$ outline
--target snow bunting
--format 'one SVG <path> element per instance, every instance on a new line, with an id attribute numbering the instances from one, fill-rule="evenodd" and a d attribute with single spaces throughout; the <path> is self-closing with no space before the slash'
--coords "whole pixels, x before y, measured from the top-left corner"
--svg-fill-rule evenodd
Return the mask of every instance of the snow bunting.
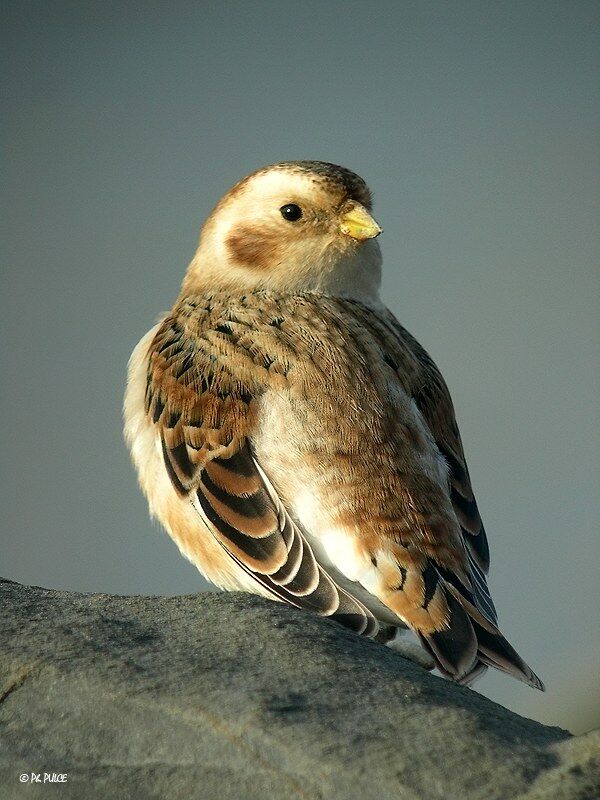
<path id="1" fill-rule="evenodd" d="M 542 690 L 543 684 L 501 634 L 485 578 L 489 564 L 488 544 L 474 496 L 448 389 L 432 359 L 380 301 L 381 253 L 376 237 L 382 232 L 371 214 L 371 194 L 364 180 L 345 168 L 322 162 L 298 161 L 263 167 L 235 185 L 211 212 L 173 308 L 140 342 L 132 354 L 124 409 L 126 438 L 150 507 L 182 551 L 211 582 L 224 589 L 249 591 L 330 617 L 364 635 L 385 641 L 396 629 L 412 629 L 420 641 L 421 659 L 408 647 L 405 653 L 460 683 L 469 683 L 490 664 Z"/>

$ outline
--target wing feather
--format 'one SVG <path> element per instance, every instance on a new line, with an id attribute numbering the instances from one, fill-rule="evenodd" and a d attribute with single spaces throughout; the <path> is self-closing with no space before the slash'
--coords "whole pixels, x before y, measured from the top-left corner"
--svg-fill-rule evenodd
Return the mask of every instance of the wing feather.
<path id="1" fill-rule="evenodd" d="M 413 399 L 433 437 L 437 448 L 447 465 L 449 498 L 459 525 L 467 556 L 467 581 L 443 558 L 405 563 L 399 557 L 398 568 L 403 571 L 401 583 L 392 588 L 405 592 L 410 578 L 419 591 L 413 597 L 412 616 L 402 612 L 407 598 L 387 597 L 385 602 L 393 608 L 419 633 L 422 643 L 435 659 L 441 672 L 461 683 L 469 683 L 490 664 L 537 688 L 544 689 L 541 681 L 501 634 L 497 626 L 497 614 L 487 585 L 486 576 L 489 569 L 489 549 L 486 535 L 473 492 L 462 444 L 449 391 L 435 363 L 417 341 L 403 328 L 388 310 L 373 315 L 371 310 L 356 301 L 349 301 L 362 324 L 369 328 L 380 346 L 382 359 L 394 370 L 403 388 Z M 437 615 L 429 614 L 429 620 L 422 617 L 435 598 L 437 602 Z M 420 608 L 414 598 L 422 598 Z"/>
<path id="2" fill-rule="evenodd" d="M 160 435 L 164 466 L 178 495 L 189 498 L 199 515 L 198 536 L 206 535 L 207 528 L 229 557 L 249 576 L 272 596 L 287 603 L 331 617 L 358 632 L 373 637 L 378 631 L 377 621 L 364 605 L 336 584 L 316 560 L 310 545 L 278 496 L 264 469 L 258 464 L 251 445 L 253 428 L 256 422 L 253 405 L 260 388 L 247 368 L 248 354 L 243 357 L 245 381 L 233 377 L 205 343 L 199 346 L 197 337 L 190 336 L 179 321 L 167 318 L 160 327 L 150 348 L 145 410 Z M 229 345 L 222 339 L 232 327 L 218 322 L 203 336 L 214 343 L 216 327 L 221 349 L 226 350 Z M 247 344 L 258 360 L 258 376 L 265 370 L 264 359 L 249 338 Z"/>
<path id="3" fill-rule="evenodd" d="M 266 385 L 284 386 L 296 344 L 275 316 L 256 332 L 247 320 L 231 318 L 223 304 L 217 318 L 208 299 L 204 310 L 210 319 L 200 329 L 190 310 L 163 321 L 150 348 L 145 411 L 160 436 L 165 469 L 178 495 L 189 499 L 199 515 L 198 536 L 211 535 L 231 560 L 265 592 L 282 601 L 333 618 L 363 635 L 375 636 L 379 627 L 374 616 L 351 592 L 342 588 L 318 562 L 300 525 L 291 515 L 268 477 L 269 465 L 260 463 L 252 446 L 258 424 L 259 398 Z M 498 630 L 496 614 L 485 577 L 490 564 L 487 540 L 473 493 L 449 391 L 431 358 L 389 312 L 377 313 L 353 300 L 338 302 L 354 320 L 347 332 L 339 320 L 310 317 L 340 339 L 362 336 L 363 348 L 352 352 L 363 365 L 381 357 L 383 371 L 391 369 L 427 427 L 447 468 L 447 487 L 423 477 L 414 494 L 405 486 L 413 527 L 397 527 L 407 522 L 381 516 L 381 539 L 386 542 L 388 563 L 378 565 L 379 552 L 371 554 L 375 572 L 385 579 L 374 595 L 418 633 L 444 675 L 466 684 L 491 664 L 537 687 L 543 685 Z M 440 517 L 430 514 L 431 496 L 449 507 Z M 327 353 L 310 344 L 311 357 L 327 366 Z"/>

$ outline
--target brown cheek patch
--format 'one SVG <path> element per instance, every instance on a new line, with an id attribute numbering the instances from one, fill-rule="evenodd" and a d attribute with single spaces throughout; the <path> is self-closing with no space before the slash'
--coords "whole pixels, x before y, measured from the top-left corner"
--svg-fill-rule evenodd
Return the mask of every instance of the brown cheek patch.
<path id="1" fill-rule="evenodd" d="M 281 245 L 276 234 L 267 229 L 243 227 L 239 227 L 226 238 L 226 245 L 234 261 L 245 266 L 261 270 L 269 269 L 279 263 L 281 255 Z"/>

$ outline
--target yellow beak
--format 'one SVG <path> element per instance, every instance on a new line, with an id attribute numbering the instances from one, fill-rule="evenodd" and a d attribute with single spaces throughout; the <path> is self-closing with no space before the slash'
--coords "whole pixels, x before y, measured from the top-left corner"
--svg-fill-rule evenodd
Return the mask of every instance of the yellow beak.
<path id="1" fill-rule="evenodd" d="M 352 202 L 340 217 L 340 230 L 345 234 L 359 241 L 376 237 L 382 232 L 381 228 L 365 208 L 360 203 Z"/>

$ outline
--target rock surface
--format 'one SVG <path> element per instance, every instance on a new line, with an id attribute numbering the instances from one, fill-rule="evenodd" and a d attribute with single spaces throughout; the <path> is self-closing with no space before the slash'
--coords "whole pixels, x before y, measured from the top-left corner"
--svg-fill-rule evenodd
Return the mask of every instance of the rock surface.
<path id="1" fill-rule="evenodd" d="M 7 800 L 46 797 L 134 800 L 250 800 L 283 797 L 287 800 L 388 800 L 495 800 L 592 800 L 598 793 L 598 733 L 574 738 L 564 731 L 521 718 L 475 693 L 428 674 L 380 644 L 364 640 L 332 623 L 285 606 L 243 594 L 204 594 L 171 598 L 87 595 L 53 591 L 2 581 L 0 585 L 0 796 Z M 42 788 L 31 784 L 31 773 L 67 773 L 67 781 Z M 20 773 L 28 774 L 29 782 L 20 783 Z"/>

